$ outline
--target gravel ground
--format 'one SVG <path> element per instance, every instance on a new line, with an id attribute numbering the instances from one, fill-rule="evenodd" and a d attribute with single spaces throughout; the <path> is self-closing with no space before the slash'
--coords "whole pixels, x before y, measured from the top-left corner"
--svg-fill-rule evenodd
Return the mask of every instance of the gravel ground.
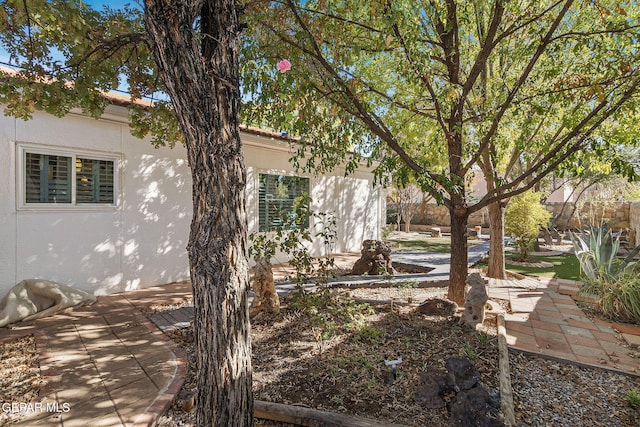
<path id="1" fill-rule="evenodd" d="M 629 376 L 595 368 L 586 368 L 551 360 L 528 356 L 518 352 L 510 352 L 511 377 L 517 420 L 523 425 L 535 427 L 550 426 L 640 426 L 640 408 L 632 409 L 624 397 L 633 390 L 640 392 L 640 378 Z"/>
<path id="2" fill-rule="evenodd" d="M 42 381 L 35 343 L 35 337 L 29 335 L 0 343 L 0 427 L 8 422 L 17 421 L 20 417 L 16 411 L 4 407 L 6 403 L 16 405 L 29 403 L 37 398 Z"/>

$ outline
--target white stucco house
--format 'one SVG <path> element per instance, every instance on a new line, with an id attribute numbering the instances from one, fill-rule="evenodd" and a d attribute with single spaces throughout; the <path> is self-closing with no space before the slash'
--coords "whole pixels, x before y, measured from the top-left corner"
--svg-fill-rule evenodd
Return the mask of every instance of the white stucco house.
<path id="1" fill-rule="evenodd" d="M 184 147 L 154 149 L 149 140 L 142 140 L 130 135 L 126 108 L 111 104 L 99 121 L 74 112 L 62 118 L 35 111 L 32 120 L 26 121 L 2 115 L 0 119 L 0 274 L 0 297 L 22 279 L 40 278 L 59 282 L 99 295 L 164 284 L 189 278 L 187 247 L 191 217 L 191 180 Z M 310 193 L 314 210 L 334 213 L 337 218 L 338 236 L 334 252 L 359 250 L 362 240 L 379 237 L 385 214 L 385 201 L 381 189 L 374 188 L 372 170 L 363 167 L 348 177 L 339 169 L 329 176 L 297 175 L 288 160 L 291 156 L 289 144 L 276 134 L 249 128 L 242 130 L 248 178 L 246 197 L 250 232 L 268 230 L 275 218 L 269 214 L 276 209 L 287 209 L 292 198 L 304 190 Z M 319 244 L 314 250 L 317 256 L 323 253 Z"/>

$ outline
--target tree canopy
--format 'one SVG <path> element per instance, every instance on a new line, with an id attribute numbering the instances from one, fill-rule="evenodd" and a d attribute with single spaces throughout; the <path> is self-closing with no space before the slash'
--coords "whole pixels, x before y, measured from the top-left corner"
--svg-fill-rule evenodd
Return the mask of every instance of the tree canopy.
<path id="1" fill-rule="evenodd" d="M 314 167 L 329 158 L 353 158 L 352 152 L 367 154 L 380 161 L 377 171 L 382 178 L 389 173 L 414 178 L 426 192 L 449 208 L 452 222 L 452 264 L 449 297 L 461 302 L 466 276 L 466 226 L 468 214 L 530 189 L 579 151 L 604 149 L 609 143 L 597 133 L 637 110 L 640 75 L 637 65 L 640 9 L 636 2 L 601 1 L 575 2 L 571 0 L 510 2 L 498 1 L 383 1 L 365 2 L 321 0 L 304 2 L 284 1 L 255 1 L 248 4 L 249 35 L 243 47 L 242 80 L 247 101 L 244 112 L 248 120 L 286 130 L 314 142 L 304 155 L 319 161 L 309 163 Z M 483 165 L 483 171 L 493 185 L 481 200 L 470 204 L 464 191 L 467 174 L 477 164 Z M 517 173 L 505 176 L 505 167 L 514 159 L 529 165 Z M 275 63 L 286 57 L 293 66 L 285 73 L 275 73 Z"/>

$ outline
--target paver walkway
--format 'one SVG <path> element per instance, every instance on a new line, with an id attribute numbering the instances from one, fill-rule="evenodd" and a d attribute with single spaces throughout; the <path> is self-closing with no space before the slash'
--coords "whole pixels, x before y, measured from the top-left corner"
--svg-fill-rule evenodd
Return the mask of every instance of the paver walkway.
<path id="1" fill-rule="evenodd" d="M 165 410 L 182 385 L 186 371 L 186 356 L 138 310 L 154 303 L 178 302 L 191 295 L 191 286 L 187 282 L 120 294 L 99 297 L 95 304 L 27 323 L 19 323 L 12 329 L 0 328 L 0 341 L 32 333 L 35 337 L 42 375 L 46 383 L 41 390 L 39 399 L 18 425 L 79 427 L 94 426 L 147 426 L 152 424 Z"/>
<path id="2" fill-rule="evenodd" d="M 629 348 L 629 344 L 640 345 L 640 326 L 633 326 L 608 322 L 598 319 L 591 319 L 579 308 L 574 299 L 577 295 L 578 283 L 574 281 L 543 278 L 534 279 L 528 278 L 523 282 L 518 280 L 490 281 L 489 292 L 490 298 L 510 301 L 511 312 L 505 315 L 507 335 L 507 341 L 510 347 L 543 355 L 604 368 L 613 369 L 640 376 L 640 349 Z"/>

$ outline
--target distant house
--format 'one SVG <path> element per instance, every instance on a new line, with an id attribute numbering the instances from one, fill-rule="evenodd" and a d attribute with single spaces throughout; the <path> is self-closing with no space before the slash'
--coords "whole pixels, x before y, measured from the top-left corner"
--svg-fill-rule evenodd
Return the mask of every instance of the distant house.
<path id="1" fill-rule="evenodd" d="M 565 180 L 558 180 L 552 176 L 553 181 L 553 185 L 556 189 L 552 193 L 547 196 L 546 201 L 548 203 L 561 203 L 574 201 L 573 198 L 573 189 L 569 183 Z M 473 175 L 469 190 L 469 196 L 474 200 L 479 200 L 487 194 L 487 187 L 484 175 L 480 169 L 478 168 L 472 170 Z"/>
<path id="2" fill-rule="evenodd" d="M 192 213 L 191 180 L 184 147 L 154 149 L 148 140 L 142 140 L 130 135 L 126 108 L 111 104 L 99 121 L 74 112 L 60 119 L 37 111 L 29 121 L 2 116 L 0 120 L 0 272 L 0 296 L 22 279 L 42 278 L 59 282 L 99 295 L 168 283 L 190 278 L 186 250 Z M 303 191 L 311 193 L 313 210 L 335 213 L 338 220 L 338 238 L 334 250 L 338 252 L 358 250 L 363 239 L 378 238 L 385 211 L 383 192 L 373 187 L 372 171 L 364 167 L 345 178 L 344 169 L 319 177 L 296 174 L 289 161 L 291 154 L 288 142 L 278 135 L 247 127 L 241 132 L 248 175 L 246 199 L 250 231 L 265 231 L 277 224 L 276 210 L 285 211 L 291 208 L 291 200 Z M 318 245 L 311 250 L 320 256 L 324 248 Z"/>

